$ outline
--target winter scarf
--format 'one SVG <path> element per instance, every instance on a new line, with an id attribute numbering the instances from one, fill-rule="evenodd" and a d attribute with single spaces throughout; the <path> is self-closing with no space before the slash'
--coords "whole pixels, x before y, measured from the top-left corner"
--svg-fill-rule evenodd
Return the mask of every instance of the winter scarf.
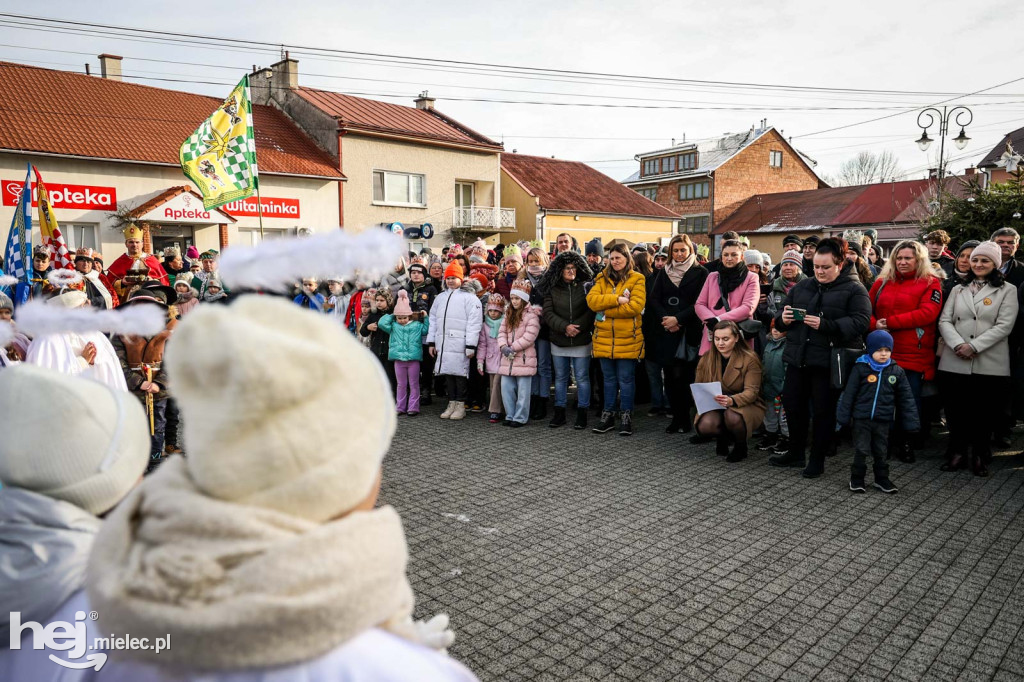
<path id="1" fill-rule="evenodd" d="M 491 319 L 490 317 L 485 315 L 484 321 L 488 329 L 488 334 L 490 338 L 495 339 L 497 338 L 501 324 L 503 320 L 503 316 L 495 320 Z"/>
<path id="2" fill-rule="evenodd" d="M 85 585 L 87 559 L 95 537 L 101 526 L 100 519 L 72 504 L 19 488 L 5 487 L 0 494 L 0 601 L 9 612 L 20 611 L 22 621 L 44 622 L 69 598 Z M 0 651 L 9 647 L 9 620 L 3 617 L 0 621 Z"/>
<path id="3" fill-rule="evenodd" d="M 737 265 L 731 268 L 722 267 L 719 271 L 719 282 L 721 290 L 720 302 L 716 307 L 721 308 L 725 308 L 725 298 L 734 290 L 747 280 L 748 271 L 746 265 L 742 260 Z"/>
<path id="4" fill-rule="evenodd" d="M 863 363 L 868 364 L 875 373 L 880 372 L 893 363 L 891 358 L 884 363 L 877 363 L 870 354 L 864 354 L 856 361 Z"/>
<path id="5" fill-rule="evenodd" d="M 416 642 L 417 634 L 411 619 L 414 598 L 406 576 L 407 549 L 400 519 L 392 507 L 354 513 L 321 525 L 271 509 L 240 505 L 209 497 L 196 487 L 181 457 L 173 457 L 140 485 L 107 518 L 95 541 L 88 567 L 88 594 L 104 632 L 130 633 L 134 638 L 173 635 L 174 646 L 158 655 L 151 651 L 123 652 L 149 662 L 201 670 L 222 670 L 282 666 L 318 658 L 370 628 L 380 627 Z"/>
<path id="6" fill-rule="evenodd" d="M 677 263 L 673 260 L 668 263 L 665 267 L 665 271 L 674 286 L 678 286 L 686 272 L 696 263 L 696 254 L 691 251 L 689 257 L 681 263 Z"/>
<path id="7" fill-rule="evenodd" d="M 113 308 L 112 299 L 110 293 L 101 280 L 98 272 L 92 270 L 83 276 L 92 282 L 104 300 L 107 309 L 109 310 Z"/>

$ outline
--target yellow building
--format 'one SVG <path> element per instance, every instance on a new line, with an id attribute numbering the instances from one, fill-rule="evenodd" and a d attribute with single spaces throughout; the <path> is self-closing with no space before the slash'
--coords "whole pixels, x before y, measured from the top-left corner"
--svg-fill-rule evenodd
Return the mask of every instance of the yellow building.
<path id="1" fill-rule="evenodd" d="M 516 234 L 502 241 L 540 240 L 553 252 L 556 236 L 564 232 L 574 237 L 582 250 L 583 244 L 597 237 L 604 245 L 618 238 L 631 242 L 660 243 L 676 233 L 678 216 L 672 212 L 583 163 L 517 154 L 502 154 L 501 204 L 515 210 Z"/>

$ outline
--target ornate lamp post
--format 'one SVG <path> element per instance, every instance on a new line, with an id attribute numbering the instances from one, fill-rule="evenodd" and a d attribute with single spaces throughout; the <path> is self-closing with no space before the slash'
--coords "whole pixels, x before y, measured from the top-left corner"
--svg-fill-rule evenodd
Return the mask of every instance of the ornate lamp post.
<path id="1" fill-rule="evenodd" d="M 934 107 L 927 108 L 920 112 L 917 121 L 918 126 L 922 129 L 922 136 L 916 141 L 921 151 L 927 151 L 934 140 L 928 134 L 929 128 L 938 120 L 939 125 L 938 136 L 940 148 L 938 171 L 938 201 L 941 209 L 943 183 L 946 171 L 946 158 L 944 152 L 945 139 L 949 133 L 950 121 L 960 127 L 959 134 L 952 140 L 958 149 L 963 150 L 967 145 L 971 138 L 967 136 L 965 129 L 973 121 L 973 114 L 970 109 L 963 105 L 959 105 L 949 109 L 943 106 L 941 111 Z"/>

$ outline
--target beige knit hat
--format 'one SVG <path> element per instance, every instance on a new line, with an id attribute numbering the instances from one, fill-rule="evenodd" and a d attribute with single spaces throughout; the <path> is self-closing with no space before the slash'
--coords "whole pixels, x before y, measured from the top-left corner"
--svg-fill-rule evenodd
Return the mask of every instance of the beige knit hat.
<path id="1" fill-rule="evenodd" d="M 388 381 L 378 361 L 355 337 L 327 318 L 275 297 L 248 295 L 229 306 L 200 306 L 179 324 L 165 354 L 165 366 L 182 414 L 188 470 L 196 486 L 210 497 L 234 503 L 266 508 L 321 523 L 351 510 L 369 495 L 395 430 L 395 409 Z"/>
<path id="2" fill-rule="evenodd" d="M 101 383 L 24 363 L 0 371 L 0 412 L 9 426 L 0 438 L 0 484 L 24 489 L 70 503 L 95 515 L 103 514 L 122 500 L 141 478 L 149 459 L 150 435 L 141 403 L 127 392 L 116 392 Z"/>

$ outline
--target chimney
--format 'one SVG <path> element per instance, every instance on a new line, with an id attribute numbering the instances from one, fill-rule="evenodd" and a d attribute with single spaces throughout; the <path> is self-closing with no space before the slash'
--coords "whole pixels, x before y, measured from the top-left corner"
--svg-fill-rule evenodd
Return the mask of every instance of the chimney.
<path id="1" fill-rule="evenodd" d="M 123 58 L 119 56 L 105 53 L 98 55 L 101 68 L 101 78 L 119 81 L 122 81 L 122 67 L 121 63 Z"/>
<path id="2" fill-rule="evenodd" d="M 298 60 L 291 59 L 289 54 L 286 50 L 285 58 L 271 66 L 272 74 L 272 89 L 287 89 L 289 90 L 298 88 Z"/>
<path id="3" fill-rule="evenodd" d="M 426 110 L 433 110 L 434 108 L 435 98 L 429 97 L 428 91 L 424 90 L 414 101 L 417 109 Z"/>

